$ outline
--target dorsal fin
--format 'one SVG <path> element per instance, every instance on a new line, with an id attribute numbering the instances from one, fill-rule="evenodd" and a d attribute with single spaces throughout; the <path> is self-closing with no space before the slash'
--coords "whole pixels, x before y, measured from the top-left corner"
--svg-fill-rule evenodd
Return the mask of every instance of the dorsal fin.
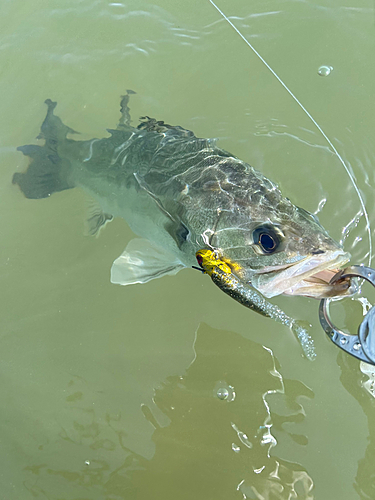
<path id="1" fill-rule="evenodd" d="M 133 90 L 127 89 L 126 94 L 121 96 L 120 107 L 121 116 L 117 127 L 118 130 L 122 129 L 122 128 L 130 126 L 131 119 L 129 106 L 128 106 L 130 95 L 137 94 Z"/>

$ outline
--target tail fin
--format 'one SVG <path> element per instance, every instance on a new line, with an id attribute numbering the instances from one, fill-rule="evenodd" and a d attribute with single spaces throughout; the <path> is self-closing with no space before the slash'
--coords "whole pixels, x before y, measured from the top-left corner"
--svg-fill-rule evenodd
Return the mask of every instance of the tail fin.
<path id="1" fill-rule="evenodd" d="M 45 101 L 48 107 L 46 118 L 41 127 L 41 134 L 37 137 L 45 139 L 45 146 L 27 145 L 16 148 L 31 159 L 26 173 L 15 173 L 12 180 L 13 184 L 18 184 L 25 196 L 32 199 L 46 198 L 55 192 L 60 191 L 74 187 L 68 180 L 68 176 L 69 166 L 67 160 L 63 160 L 58 153 L 58 145 L 65 141 L 68 133 L 75 133 L 73 130 L 63 124 L 60 118 L 57 117 L 52 113 L 57 104 L 49 99 Z"/>

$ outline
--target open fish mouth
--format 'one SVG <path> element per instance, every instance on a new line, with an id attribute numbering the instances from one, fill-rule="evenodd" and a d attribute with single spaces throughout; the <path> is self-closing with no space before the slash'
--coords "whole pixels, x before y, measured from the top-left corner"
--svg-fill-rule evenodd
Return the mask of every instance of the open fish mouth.
<path id="1" fill-rule="evenodd" d="M 337 297 L 347 295 L 351 295 L 354 291 L 350 278 L 341 280 L 334 284 L 330 284 L 331 280 L 341 267 L 348 262 L 350 258 L 350 254 L 341 250 L 327 251 L 323 254 L 310 256 L 284 269 L 264 273 L 260 273 L 253 277 L 251 284 L 267 298 L 282 294 L 287 295 L 305 296 L 319 299 L 333 297 Z"/>

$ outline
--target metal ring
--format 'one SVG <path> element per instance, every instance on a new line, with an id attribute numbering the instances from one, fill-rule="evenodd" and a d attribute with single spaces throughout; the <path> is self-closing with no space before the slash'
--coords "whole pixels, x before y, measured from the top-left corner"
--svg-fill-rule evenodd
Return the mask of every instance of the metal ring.
<path id="1" fill-rule="evenodd" d="M 359 331 L 361 335 L 352 335 L 342 331 L 333 324 L 329 315 L 329 304 L 332 299 L 322 299 L 319 308 L 319 316 L 320 322 L 324 330 L 331 340 L 336 345 L 346 352 L 359 359 L 368 363 L 375 365 L 375 353 L 372 346 L 367 345 L 368 334 L 369 332 L 368 323 L 370 318 L 367 314 L 361 325 Z M 375 269 L 364 266 L 350 266 L 339 272 L 331 279 L 330 284 L 335 283 L 340 280 L 349 277 L 357 277 L 365 279 L 375 287 Z"/>

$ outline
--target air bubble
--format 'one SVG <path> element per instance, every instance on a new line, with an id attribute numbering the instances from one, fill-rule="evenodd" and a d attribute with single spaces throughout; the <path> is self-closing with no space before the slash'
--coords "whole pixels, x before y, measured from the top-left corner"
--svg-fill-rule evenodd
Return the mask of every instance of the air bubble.
<path id="1" fill-rule="evenodd" d="M 227 402 L 231 402 L 235 399 L 236 395 L 234 388 L 234 387 L 227 383 L 226 381 L 220 380 L 215 385 L 213 392 L 214 396 L 221 400 L 226 400 Z"/>
<path id="2" fill-rule="evenodd" d="M 347 344 L 348 340 L 344 337 L 341 337 L 340 340 L 340 344 L 343 345 Z"/>
<path id="3" fill-rule="evenodd" d="M 217 397 L 222 400 L 223 400 L 227 399 L 229 395 L 229 391 L 225 388 L 219 388 L 217 391 Z"/>
<path id="4" fill-rule="evenodd" d="M 361 348 L 361 344 L 357 342 L 358 343 L 353 344 L 353 348 L 355 351 L 359 351 Z"/>
<path id="5" fill-rule="evenodd" d="M 324 65 L 320 66 L 318 70 L 318 74 L 325 77 L 331 75 L 329 74 L 333 71 L 333 67 L 331 66 Z"/>

